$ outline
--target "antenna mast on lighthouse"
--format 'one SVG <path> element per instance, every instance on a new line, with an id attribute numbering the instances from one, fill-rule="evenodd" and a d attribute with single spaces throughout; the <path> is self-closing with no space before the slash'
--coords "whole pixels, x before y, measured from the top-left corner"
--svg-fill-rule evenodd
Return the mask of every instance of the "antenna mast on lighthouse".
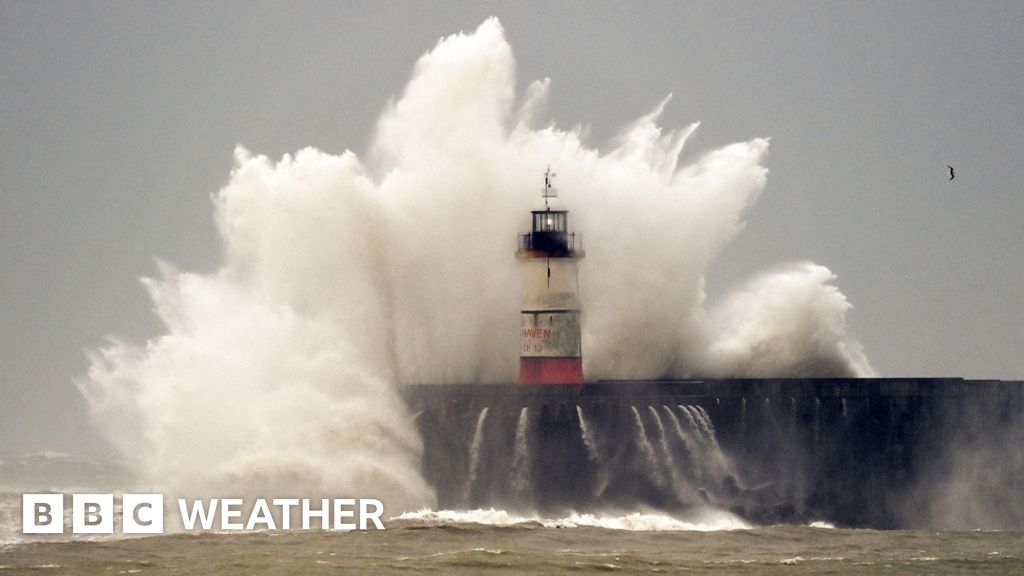
<path id="1" fill-rule="evenodd" d="M 545 184 L 542 195 L 545 202 L 545 210 L 550 210 L 549 203 L 549 198 L 557 198 L 557 190 L 552 187 L 551 181 L 557 174 L 551 171 L 550 165 L 549 164 L 545 174 Z"/>

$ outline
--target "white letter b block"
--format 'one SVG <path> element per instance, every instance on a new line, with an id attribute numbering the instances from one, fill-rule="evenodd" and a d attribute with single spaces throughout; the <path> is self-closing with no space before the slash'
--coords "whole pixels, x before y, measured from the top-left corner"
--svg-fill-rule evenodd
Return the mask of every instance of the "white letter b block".
<path id="1" fill-rule="evenodd" d="M 23 520 L 22 533 L 27 534 L 58 534 L 63 533 L 63 498 L 63 494 L 23 494 Z"/>
<path id="2" fill-rule="evenodd" d="M 72 511 L 72 532 L 78 534 L 113 534 L 113 520 L 114 510 L 112 494 L 73 494 Z"/>

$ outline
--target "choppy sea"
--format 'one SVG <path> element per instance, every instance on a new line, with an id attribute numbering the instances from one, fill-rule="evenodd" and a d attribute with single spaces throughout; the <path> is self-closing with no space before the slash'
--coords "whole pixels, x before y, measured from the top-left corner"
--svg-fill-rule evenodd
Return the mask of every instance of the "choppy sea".
<path id="1" fill-rule="evenodd" d="M 476 574 L 483 572 L 504 574 L 663 573 L 790 574 L 1024 574 L 1024 533 L 1003 531 L 890 531 L 838 529 L 822 522 L 804 526 L 748 526 L 729 517 L 678 518 L 648 511 L 601 515 L 572 514 L 557 518 L 514 515 L 500 510 L 420 511 L 389 518 L 383 531 L 201 532 L 142 537 L 24 536 L 21 532 L 21 493 L 31 491 L 100 491 L 119 492 L 132 482 L 116 462 L 54 454 L 0 457 L 0 574 L 331 574 L 335 573 Z"/>

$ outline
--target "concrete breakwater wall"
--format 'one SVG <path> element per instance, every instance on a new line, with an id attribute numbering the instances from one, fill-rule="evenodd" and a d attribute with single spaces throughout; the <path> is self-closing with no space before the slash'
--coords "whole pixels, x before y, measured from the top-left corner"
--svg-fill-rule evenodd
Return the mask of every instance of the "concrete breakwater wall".
<path id="1" fill-rule="evenodd" d="M 1024 528 L 1024 381 L 909 379 L 758 379 L 595 382 L 581 385 L 440 385 L 408 387 L 406 394 L 424 441 L 423 471 L 437 491 L 439 506 L 446 508 L 489 507 L 546 512 L 656 509 L 680 513 L 710 507 L 730 510 L 755 523 L 828 521 L 842 526 L 879 527 Z"/>

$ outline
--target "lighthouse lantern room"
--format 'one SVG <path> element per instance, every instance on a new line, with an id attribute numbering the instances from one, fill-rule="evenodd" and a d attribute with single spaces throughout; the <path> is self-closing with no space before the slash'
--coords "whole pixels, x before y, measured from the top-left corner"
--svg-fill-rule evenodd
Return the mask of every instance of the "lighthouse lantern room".
<path id="1" fill-rule="evenodd" d="M 520 364 L 519 383 L 524 384 L 575 384 L 583 382 L 577 261 L 585 256 L 580 237 L 568 230 L 568 211 L 552 209 L 549 200 L 558 194 L 551 184 L 554 175 L 549 169 L 545 174 L 543 194 L 545 209 L 532 211 L 532 227 L 530 232 L 519 235 L 519 245 L 516 255 L 524 268 L 520 334 Z"/>

